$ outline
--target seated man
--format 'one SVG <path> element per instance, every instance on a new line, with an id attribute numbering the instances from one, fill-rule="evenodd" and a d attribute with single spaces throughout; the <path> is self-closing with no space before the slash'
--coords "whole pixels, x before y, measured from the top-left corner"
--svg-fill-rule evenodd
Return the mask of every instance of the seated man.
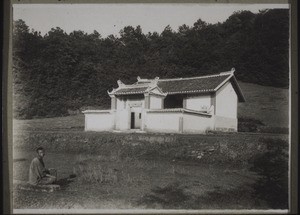
<path id="1" fill-rule="evenodd" d="M 33 185 L 42 185 L 51 184 L 55 182 L 56 181 L 56 170 L 53 169 L 46 169 L 43 161 L 43 157 L 45 156 L 44 148 L 40 147 L 36 149 L 37 155 L 37 157 L 32 160 L 29 171 L 29 183 Z M 54 171 L 55 177 L 52 172 L 52 174 L 50 174 L 50 170 L 51 171 L 54 170 L 55 172 Z"/>

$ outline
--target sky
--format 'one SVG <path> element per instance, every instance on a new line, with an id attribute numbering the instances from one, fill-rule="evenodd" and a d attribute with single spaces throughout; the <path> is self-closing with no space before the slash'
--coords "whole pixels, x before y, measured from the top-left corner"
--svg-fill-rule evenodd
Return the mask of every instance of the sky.
<path id="1" fill-rule="evenodd" d="M 174 3 L 155 4 L 148 3 L 132 4 L 13 4 L 13 20 L 23 19 L 29 28 L 38 31 L 43 35 L 53 28 L 59 27 L 68 33 L 78 29 L 91 34 L 95 30 L 99 32 L 103 38 L 111 34 L 119 37 L 119 31 L 126 26 L 130 25 L 134 27 L 140 25 L 144 34 L 155 31 L 161 33 L 166 26 L 170 25 L 173 30 L 177 30 L 179 26 L 185 24 L 191 27 L 199 18 L 208 23 L 214 24 L 218 22 L 224 22 L 233 12 L 241 10 L 248 10 L 254 13 L 258 13 L 261 9 L 284 8 L 288 8 L 289 4 L 212 4 L 190 3 L 186 4 Z"/>

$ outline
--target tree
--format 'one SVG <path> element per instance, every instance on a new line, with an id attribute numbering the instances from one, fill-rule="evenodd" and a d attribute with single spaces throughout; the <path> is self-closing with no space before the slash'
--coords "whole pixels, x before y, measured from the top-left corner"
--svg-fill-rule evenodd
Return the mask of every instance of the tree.
<path id="1" fill-rule="evenodd" d="M 120 30 L 120 37 L 110 35 L 104 38 L 96 31 L 90 34 L 82 31 L 74 31 L 68 34 L 62 28 L 52 28 L 44 37 L 38 32 L 30 29 L 23 20 L 14 20 L 13 39 L 13 66 L 15 109 L 16 117 L 27 118 L 49 116 L 67 115 L 69 109 L 79 109 L 84 106 L 98 106 L 109 107 L 110 99 L 107 95 L 107 90 L 117 86 L 116 80 L 121 79 L 128 84 L 136 81 L 136 76 L 151 78 L 157 76 L 164 78 L 196 76 L 216 73 L 229 70 L 235 66 L 238 80 L 270 86 L 283 87 L 288 87 L 289 81 L 289 54 L 289 15 L 288 10 L 273 9 L 262 11 L 257 14 L 247 11 L 240 11 L 233 13 L 224 23 L 210 24 L 199 19 L 191 26 L 181 25 L 176 32 L 168 25 L 161 33 L 153 32 L 143 33 L 141 26 L 127 26 Z"/>

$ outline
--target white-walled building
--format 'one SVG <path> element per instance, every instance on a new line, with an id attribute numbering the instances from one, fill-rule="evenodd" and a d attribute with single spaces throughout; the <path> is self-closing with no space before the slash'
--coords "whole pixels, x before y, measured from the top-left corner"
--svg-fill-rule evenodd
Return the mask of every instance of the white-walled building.
<path id="1" fill-rule="evenodd" d="M 230 71 L 218 74 L 188 78 L 160 79 L 157 77 L 154 79 L 145 79 L 137 78 L 137 82 L 131 85 L 125 85 L 119 79 L 117 88 L 108 93 L 111 98 L 111 110 L 87 110 L 82 112 L 85 114 L 85 131 L 138 131 L 181 133 L 203 133 L 210 130 L 237 131 L 237 116 L 238 102 L 246 102 L 234 74 L 234 69 Z"/>

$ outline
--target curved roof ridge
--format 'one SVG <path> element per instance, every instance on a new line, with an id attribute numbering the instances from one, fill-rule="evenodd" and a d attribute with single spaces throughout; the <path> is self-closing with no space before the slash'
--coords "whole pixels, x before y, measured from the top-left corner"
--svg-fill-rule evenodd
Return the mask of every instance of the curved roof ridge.
<path id="1" fill-rule="evenodd" d="M 225 71 L 227 72 L 222 72 L 217 74 L 213 74 L 201 76 L 190 77 L 186 78 L 173 78 L 165 79 L 161 79 L 157 80 L 160 82 L 161 81 L 170 81 L 185 80 L 198 79 L 203 78 L 218 77 L 218 76 L 231 75 L 232 73 L 232 71 Z"/>
<path id="2" fill-rule="evenodd" d="M 125 85 L 121 88 L 119 89 L 130 88 L 140 88 L 149 87 L 149 83 L 147 84 L 135 84 L 137 85 L 133 84 L 129 85 Z"/>

